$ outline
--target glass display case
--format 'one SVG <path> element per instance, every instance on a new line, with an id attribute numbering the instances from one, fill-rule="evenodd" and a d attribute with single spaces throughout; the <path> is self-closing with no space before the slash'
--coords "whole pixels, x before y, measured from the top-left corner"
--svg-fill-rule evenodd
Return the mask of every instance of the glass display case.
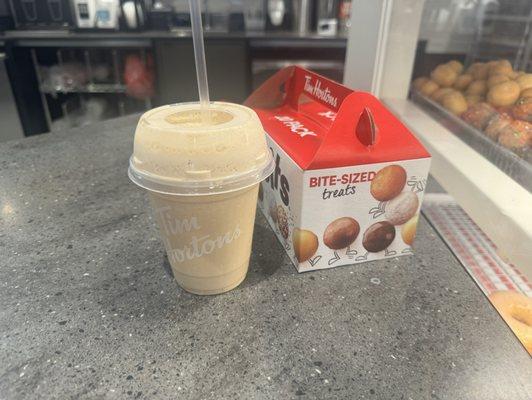
<path id="1" fill-rule="evenodd" d="M 422 141 L 432 155 L 431 175 L 438 181 L 425 197 L 422 211 L 517 335 L 524 320 L 508 311 L 507 305 L 527 303 L 532 295 L 532 37 L 532 1 L 526 0 L 396 0 L 360 0 L 353 4 L 351 24 L 348 40 L 344 82 L 351 87 L 370 91 L 380 97 Z"/>

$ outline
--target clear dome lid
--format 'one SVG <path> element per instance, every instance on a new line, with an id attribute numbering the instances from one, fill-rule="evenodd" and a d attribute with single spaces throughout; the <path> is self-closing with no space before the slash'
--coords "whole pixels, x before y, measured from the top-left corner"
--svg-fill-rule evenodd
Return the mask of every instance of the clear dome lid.
<path id="1" fill-rule="evenodd" d="M 134 183 L 149 190 L 163 193 L 183 195 L 214 194 L 238 190 L 260 182 L 272 173 L 274 168 L 273 158 L 267 146 L 264 130 L 256 113 L 248 107 L 227 102 L 212 102 L 209 114 L 210 120 L 207 124 L 202 119 L 199 103 L 184 103 L 164 106 L 153 109 L 143 114 L 140 119 L 135 132 L 134 149 L 129 165 L 129 176 Z"/>

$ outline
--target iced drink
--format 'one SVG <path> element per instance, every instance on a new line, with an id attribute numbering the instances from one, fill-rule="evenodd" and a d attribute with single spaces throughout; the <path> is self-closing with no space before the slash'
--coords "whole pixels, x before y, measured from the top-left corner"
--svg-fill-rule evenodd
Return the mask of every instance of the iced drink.
<path id="1" fill-rule="evenodd" d="M 249 262 L 259 182 L 271 174 L 273 167 L 271 154 L 266 144 L 263 128 L 255 112 L 246 107 L 230 103 L 216 102 L 211 104 L 208 120 L 202 117 L 198 103 L 188 103 L 163 106 L 147 112 L 140 118 L 135 135 L 134 152 L 130 160 L 129 176 L 137 184 L 148 190 L 161 235 L 176 281 L 187 291 L 198 294 L 216 294 L 230 290 L 239 285 L 245 278 Z"/>

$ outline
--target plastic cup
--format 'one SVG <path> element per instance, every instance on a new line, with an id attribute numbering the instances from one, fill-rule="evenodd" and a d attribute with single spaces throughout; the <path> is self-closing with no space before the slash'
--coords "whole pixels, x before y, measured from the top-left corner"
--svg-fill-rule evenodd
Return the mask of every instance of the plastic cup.
<path id="1" fill-rule="evenodd" d="M 271 174 L 274 166 L 271 154 L 267 146 L 263 129 L 255 112 L 247 107 L 230 103 L 215 102 L 210 104 L 209 125 L 203 122 L 199 103 L 187 103 L 163 106 L 149 111 L 142 115 L 136 129 L 133 154 L 130 159 L 129 175 L 133 182 L 148 190 L 150 201 L 154 211 L 161 235 L 176 281 L 187 291 L 198 294 L 218 294 L 233 289 L 243 281 L 248 270 L 259 182 Z"/>

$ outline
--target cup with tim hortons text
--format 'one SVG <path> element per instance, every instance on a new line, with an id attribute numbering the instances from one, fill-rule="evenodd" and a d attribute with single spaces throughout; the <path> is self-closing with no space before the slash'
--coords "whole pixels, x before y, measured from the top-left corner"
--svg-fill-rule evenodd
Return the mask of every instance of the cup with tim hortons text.
<path id="1" fill-rule="evenodd" d="M 216 294 L 228 291 L 239 285 L 245 278 L 249 263 L 259 183 L 273 171 L 272 156 L 266 144 L 264 132 L 256 113 L 247 107 L 230 103 L 212 102 L 208 118 L 203 117 L 198 103 L 184 103 L 160 107 L 147 112 L 141 117 L 136 130 L 133 155 L 130 160 L 129 175 L 133 182 L 148 190 L 150 201 L 154 211 L 162 240 L 176 281 L 187 291 L 198 294 Z"/>

